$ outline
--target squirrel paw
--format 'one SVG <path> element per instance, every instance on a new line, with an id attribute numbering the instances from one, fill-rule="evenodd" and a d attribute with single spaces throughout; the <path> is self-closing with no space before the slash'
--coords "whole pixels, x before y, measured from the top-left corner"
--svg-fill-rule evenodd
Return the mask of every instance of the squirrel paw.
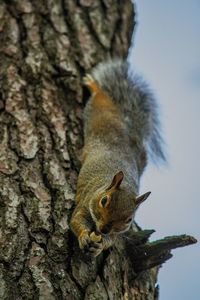
<path id="1" fill-rule="evenodd" d="M 88 85 L 89 82 L 93 82 L 94 80 L 90 74 L 86 74 L 83 78 L 83 83 L 86 85 Z"/>
<path id="2" fill-rule="evenodd" d="M 102 236 L 100 235 L 98 235 L 94 232 L 93 231 L 90 235 L 90 242 L 89 251 L 91 254 L 91 255 L 95 257 L 99 255 L 103 250 Z"/>
<path id="3" fill-rule="evenodd" d="M 79 236 L 78 238 L 79 244 L 80 249 L 88 248 L 90 240 L 89 233 L 88 231 L 84 230 L 83 230 Z"/>
<path id="4" fill-rule="evenodd" d="M 88 231 L 83 231 L 80 235 L 78 239 L 79 243 L 80 250 L 81 249 L 83 249 L 88 251 L 91 255 L 95 257 L 99 255 L 103 250 L 103 246 L 102 239 L 101 235 L 98 235 L 94 232 L 93 232 L 89 234 Z"/>
<path id="5" fill-rule="evenodd" d="M 98 89 L 99 89 L 97 84 L 94 80 L 91 75 L 87 74 L 88 75 L 84 76 L 83 81 L 84 85 L 88 87 L 87 88 L 91 91 L 90 92 L 93 94 L 97 93 Z"/>

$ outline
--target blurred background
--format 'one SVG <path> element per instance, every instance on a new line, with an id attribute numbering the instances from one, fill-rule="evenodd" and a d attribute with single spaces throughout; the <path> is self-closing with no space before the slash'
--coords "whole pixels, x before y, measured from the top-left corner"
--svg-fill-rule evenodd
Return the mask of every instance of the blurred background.
<path id="1" fill-rule="evenodd" d="M 152 165 L 147 167 L 146 171 L 142 178 L 140 192 L 152 191 L 151 195 L 137 213 L 136 220 L 143 228 L 156 229 L 151 239 L 156 239 L 166 236 L 186 233 L 194 236 L 199 240 L 197 244 L 172 251 L 174 257 L 164 265 L 159 274 L 160 300 L 200 300 L 199 290 L 200 284 L 200 154 L 200 0 L 186 0 L 166 1 L 154 0 L 148 1 L 144 0 L 136 1 L 137 19 L 138 24 L 134 36 L 134 46 L 130 52 L 130 60 L 136 70 L 147 80 L 154 91 L 160 105 L 160 111 L 168 161 L 167 167 L 162 165 L 159 169 Z"/>

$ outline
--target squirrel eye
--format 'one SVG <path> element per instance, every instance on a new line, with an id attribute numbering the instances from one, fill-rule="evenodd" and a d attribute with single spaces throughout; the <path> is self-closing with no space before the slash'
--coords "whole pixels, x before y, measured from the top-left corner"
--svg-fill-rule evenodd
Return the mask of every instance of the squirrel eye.
<path id="1" fill-rule="evenodd" d="M 105 207 L 106 204 L 108 200 L 108 198 L 109 197 L 106 196 L 102 197 L 102 199 L 100 201 L 101 206 L 104 207 Z"/>
<path id="2" fill-rule="evenodd" d="M 126 222 L 126 223 L 130 223 L 132 221 L 132 217 L 131 217 L 127 219 Z"/>

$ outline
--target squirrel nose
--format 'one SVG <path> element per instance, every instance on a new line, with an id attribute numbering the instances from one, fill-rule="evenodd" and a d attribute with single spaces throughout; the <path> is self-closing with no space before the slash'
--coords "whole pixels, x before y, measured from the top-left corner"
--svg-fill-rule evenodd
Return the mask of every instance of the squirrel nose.
<path id="1" fill-rule="evenodd" d="M 105 225 L 99 230 L 104 234 L 105 234 L 109 233 L 110 229 L 110 226 L 109 225 Z"/>

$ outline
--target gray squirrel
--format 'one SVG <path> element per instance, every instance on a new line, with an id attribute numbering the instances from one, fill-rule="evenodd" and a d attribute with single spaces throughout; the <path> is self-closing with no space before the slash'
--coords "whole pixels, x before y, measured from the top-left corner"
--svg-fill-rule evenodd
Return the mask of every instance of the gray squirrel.
<path id="1" fill-rule="evenodd" d="M 129 229 L 133 220 L 135 212 L 139 205 L 149 196 L 150 192 L 138 196 L 139 184 L 140 177 L 147 163 L 148 156 L 152 156 L 156 160 L 166 160 L 162 148 L 162 139 L 160 133 L 156 102 L 146 83 L 142 81 L 140 77 L 128 75 L 128 63 L 119 59 L 104 62 L 99 64 L 92 70 L 91 74 L 86 76 L 84 80 L 85 84 L 91 92 L 91 96 L 84 110 L 84 144 L 81 161 L 82 165 L 78 179 L 76 197 L 76 205 L 70 222 L 72 230 L 78 239 L 80 248 L 87 250 L 95 256 L 99 255 L 103 250 L 108 248 L 113 245 L 117 236 Z"/>

